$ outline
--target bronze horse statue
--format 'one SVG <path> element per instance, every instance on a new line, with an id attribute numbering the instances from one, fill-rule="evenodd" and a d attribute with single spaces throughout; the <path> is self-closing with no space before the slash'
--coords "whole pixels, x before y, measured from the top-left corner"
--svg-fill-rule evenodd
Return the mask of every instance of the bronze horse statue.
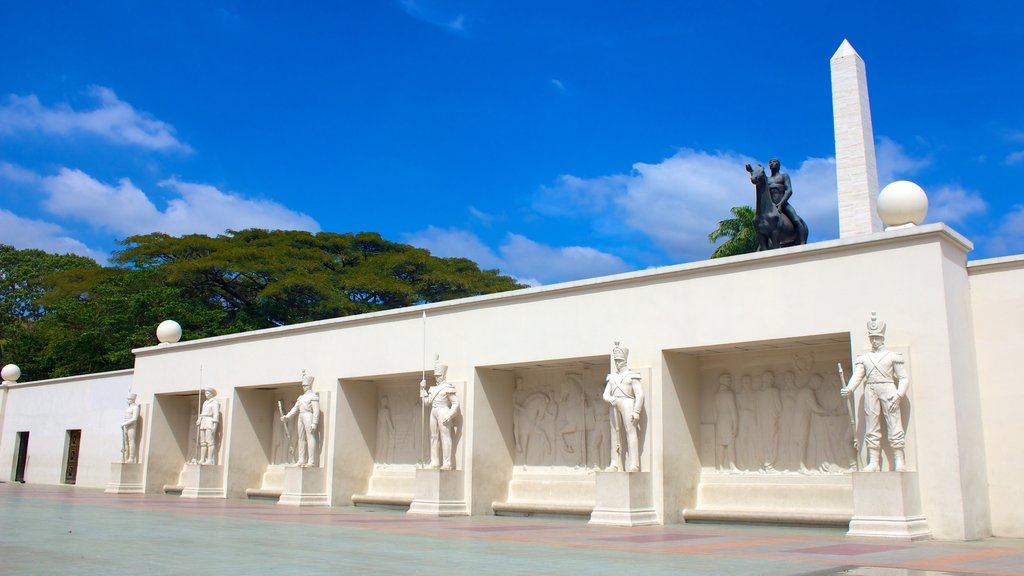
<path id="1" fill-rule="evenodd" d="M 754 169 L 748 164 L 746 168 L 755 187 L 756 196 L 754 226 L 758 244 L 758 251 L 766 250 L 806 243 L 806 238 L 794 222 L 781 211 L 772 196 L 764 169 L 760 164 Z"/>

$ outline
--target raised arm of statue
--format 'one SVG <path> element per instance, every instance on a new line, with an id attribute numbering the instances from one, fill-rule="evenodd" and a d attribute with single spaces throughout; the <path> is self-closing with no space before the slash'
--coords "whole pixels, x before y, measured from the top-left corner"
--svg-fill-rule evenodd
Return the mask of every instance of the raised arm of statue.
<path id="1" fill-rule="evenodd" d="M 844 398 L 849 396 L 861 383 L 866 373 L 865 367 L 859 357 L 855 362 L 854 370 L 849 382 L 846 386 L 841 389 L 841 394 Z"/>
<path id="2" fill-rule="evenodd" d="M 610 374 L 606 379 L 606 385 L 602 394 L 602 398 L 605 402 L 610 403 L 614 403 L 613 388 L 613 384 L 612 377 Z"/>

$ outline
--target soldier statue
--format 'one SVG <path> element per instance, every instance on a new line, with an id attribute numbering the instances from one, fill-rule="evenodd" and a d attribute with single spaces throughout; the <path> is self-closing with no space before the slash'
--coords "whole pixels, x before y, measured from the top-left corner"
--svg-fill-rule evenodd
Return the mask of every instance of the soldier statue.
<path id="1" fill-rule="evenodd" d="M 447 366 L 435 361 L 434 375 L 436 384 L 427 389 L 425 380 L 420 381 L 420 396 L 423 404 L 430 407 L 429 421 L 430 441 L 430 468 L 435 469 L 454 470 L 453 455 L 455 448 L 453 444 L 453 435 L 456 419 L 460 413 L 459 405 L 455 387 L 446 381 Z"/>
<path id="2" fill-rule="evenodd" d="M 611 447 L 611 461 L 607 471 L 621 471 L 640 472 L 639 443 L 640 418 L 643 410 L 644 396 L 640 381 L 640 374 L 627 367 L 628 348 L 619 347 L 619 342 L 615 342 L 612 353 L 613 371 L 607 375 L 605 388 L 602 398 L 610 405 Z M 625 436 L 626 452 L 629 458 L 624 458 L 623 449 L 623 436 Z"/>
<path id="3" fill-rule="evenodd" d="M 287 419 L 297 414 L 298 465 L 304 467 L 317 467 L 318 445 L 317 436 L 320 414 L 319 396 L 317 392 L 312 391 L 314 377 L 306 375 L 306 371 L 302 369 L 302 382 L 303 394 L 298 397 L 294 405 L 288 413 L 281 416 L 281 421 L 287 425 Z"/>
<path id="4" fill-rule="evenodd" d="M 138 463 L 137 450 L 137 429 L 140 413 L 140 408 L 136 401 L 137 395 L 133 393 L 129 393 L 127 397 L 127 407 L 125 413 L 125 421 L 121 424 L 122 434 L 122 463 Z"/>
<path id="5" fill-rule="evenodd" d="M 905 371 L 903 355 L 886 349 L 885 344 L 886 323 L 878 320 L 874 311 L 867 326 L 872 351 L 857 357 L 854 364 L 854 372 L 848 384 L 840 390 L 844 398 L 849 397 L 858 386 L 864 384 L 863 404 L 866 417 L 864 443 L 868 460 L 863 472 L 875 472 L 880 470 L 880 460 L 881 418 L 885 420 L 889 445 L 893 451 L 894 468 L 898 473 L 906 470 L 905 452 L 905 434 L 901 416 L 901 402 L 908 390 L 909 380 Z"/>
<path id="6" fill-rule="evenodd" d="M 215 398 L 217 391 L 212 388 L 205 388 L 204 393 L 205 399 L 200 410 L 196 423 L 199 429 L 199 436 L 200 450 L 198 464 L 203 465 L 217 465 L 217 435 L 221 417 L 221 409 L 219 401 Z"/>

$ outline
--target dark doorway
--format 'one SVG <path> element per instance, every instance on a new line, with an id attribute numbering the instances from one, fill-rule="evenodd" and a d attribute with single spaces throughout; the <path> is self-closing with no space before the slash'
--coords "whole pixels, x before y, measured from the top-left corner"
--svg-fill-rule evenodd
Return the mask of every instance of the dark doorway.
<path id="1" fill-rule="evenodd" d="M 67 430 L 66 437 L 65 464 L 64 484 L 75 484 L 76 482 L 78 460 L 81 435 L 81 430 Z"/>
<path id="2" fill-rule="evenodd" d="M 15 467 L 14 481 L 19 482 L 24 482 L 27 460 L 29 433 L 27 430 L 22 432 L 17 432 L 16 438 Z"/>

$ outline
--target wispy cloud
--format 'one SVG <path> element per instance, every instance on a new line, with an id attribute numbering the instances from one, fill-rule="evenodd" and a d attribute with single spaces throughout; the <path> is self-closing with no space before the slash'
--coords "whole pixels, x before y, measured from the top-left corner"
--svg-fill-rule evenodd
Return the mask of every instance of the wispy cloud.
<path id="1" fill-rule="evenodd" d="M 190 147 L 176 138 L 173 126 L 135 108 L 130 104 L 119 99 L 110 88 L 95 86 L 86 91 L 96 102 L 96 107 L 85 110 L 76 110 L 66 103 L 46 106 L 34 95 L 25 96 L 9 95 L 5 105 L 0 105 L 0 135 L 11 135 L 21 133 L 36 133 L 67 137 L 85 134 L 96 136 L 117 144 L 142 148 L 148 150 L 190 152 Z"/>
<path id="2" fill-rule="evenodd" d="M 1024 251 L 1024 204 L 1017 204 L 1004 216 L 993 231 L 992 236 L 987 239 L 988 252 L 995 255 L 1018 254 Z"/>
<path id="3" fill-rule="evenodd" d="M 902 146 L 890 139 L 883 136 L 878 138 L 876 145 L 876 164 L 878 176 L 879 186 L 882 187 L 896 180 L 909 178 L 931 164 L 931 160 L 927 158 L 916 158 L 907 154 Z"/>
<path id="4" fill-rule="evenodd" d="M 603 235 L 612 234 L 626 226 L 632 233 L 643 234 L 673 259 L 690 260 L 706 258 L 711 251 L 706 238 L 720 220 L 730 216 L 729 209 L 734 206 L 753 204 L 753 188 L 742 166 L 758 161 L 741 154 L 684 149 L 658 163 L 637 163 L 630 174 L 617 174 L 586 179 L 571 175 L 562 175 L 553 186 L 542 188 L 533 207 L 544 215 L 593 218 L 595 232 Z M 808 223 L 813 235 L 820 239 L 834 236 L 838 233 L 835 167 L 831 159 L 810 158 L 789 172 L 794 184 L 793 205 Z"/>
<path id="5" fill-rule="evenodd" d="M 42 177 L 41 188 L 45 195 L 43 206 L 49 213 L 66 219 L 83 221 L 95 229 L 108 231 L 120 236 L 160 231 L 173 235 L 199 233 L 212 235 L 222 233 L 227 229 L 259 228 L 319 231 L 320 227 L 314 219 L 306 215 L 292 211 L 273 201 L 248 199 L 238 194 L 222 191 L 210 185 L 184 182 L 176 179 L 165 180 L 159 184 L 175 196 L 168 201 L 165 209 L 160 210 L 147 194 L 126 178 L 113 185 L 95 179 L 80 170 L 61 168 L 56 175 Z"/>
<path id="6" fill-rule="evenodd" d="M 1011 165 L 1016 165 L 1024 163 L 1024 150 L 1020 151 L 1016 151 L 1008 154 L 1005 160 L 1006 164 Z"/>
<path id="7" fill-rule="evenodd" d="M 956 185 L 949 185 L 940 187 L 929 193 L 929 208 L 926 220 L 930 222 L 943 222 L 951 224 L 961 223 L 971 216 L 986 213 L 988 205 L 978 192 L 968 190 Z"/>
<path id="8" fill-rule="evenodd" d="M 466 13 L 448 10 L 438 7 L 436 1 L 428 0 L 398 0 L 398 4 L 406 14 L 420 20 L 448 31 L 463 34 L 466 30 Z"/>
<path id="9" fill-rule="evenodd" d="M 497 250 L 493 250 L 470 231 L 451 228 L 447 229 L 431 226 L 427 229 L 404 236 L 406 242 L 430 250 L 432 254 L 442 257 L 463 257 L 471 259 L 483 268 L 496 268 L 515 277 L 521 282 L 532 285 L 581 279 L 627 271 L 633 268 L 619 257 L 585 246 L 552 246 L 540 243 L 519 234 L 508 233 Z"/>
<path id="10" fill-rule="evenodd" d="M 23 218 L 5 209 L 0 209 L 0 243 L 10 245 L 20 249 L 36 249 L 59 254 L 72 253 L 88 257 L 105 264 L 107 256 L 101 251 L 90 248 L 83 243 L 73 238 L 60 225 L 40 220 Z"/>

